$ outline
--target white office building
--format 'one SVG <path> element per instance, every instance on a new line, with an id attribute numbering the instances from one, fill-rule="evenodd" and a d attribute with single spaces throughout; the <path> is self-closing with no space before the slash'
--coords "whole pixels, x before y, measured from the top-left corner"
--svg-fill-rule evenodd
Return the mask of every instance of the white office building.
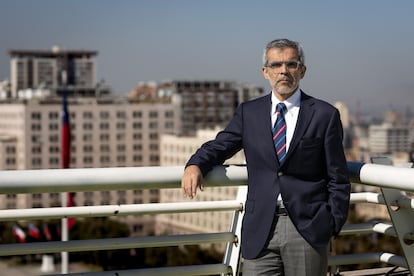
<path id="1" fill-rule="evenodd" d="M 220 232 L 229 230 L 233 212 L 198 212 L 196 213 L 180 213 L 160 215 L 157 218 L 157 234 L 163 234 L 195 233 L 204 232 Z M 193 136 L 180 137 L 173 135 L 162 135 L 160 142 L 160 158 L 161 166 L 183 166 L 197 149 L 205 142 L 214 138 L 219 129 L 213 130 L 200 130 Z M 204 192 L 198 192 L 197 196 L 190 201 L 234 200 L 237 195 L 237 187 L 210 187 L 206 186 Z M 174 202 L 189 201 L 190 199 L 184 197 L 181 189 L 165 189 L 160 192 L 160 202 Z M 241 151 L 224 163 L 227 164 L 245 164 L 245 160 L 244 153 Z"/>

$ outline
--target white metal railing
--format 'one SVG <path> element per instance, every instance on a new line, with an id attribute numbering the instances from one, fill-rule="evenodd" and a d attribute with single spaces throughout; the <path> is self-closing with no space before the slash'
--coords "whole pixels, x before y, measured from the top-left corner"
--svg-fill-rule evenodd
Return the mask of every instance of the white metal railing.
<path id="1" fill-rule="evenodd" d="M 229 244 L 222 264 L 117 271 L 93 273 L 71 274 L 72 275 L 189 275 L 238 274 L 240 259 L 240 223 L 242 218 L 247 179 L 247 173 L 244 166 L 217 166 L 205 180 L 206 186 L 240 186 L 237 200 L 221 201 L 115 205 L 43 208 L 29 209 L 0 210 L 0 221 L 8 221 L 73 217 L 119 216 L 134 214 L 148 214 L 215 211 L 234 211 L 234 218 L 229 232 L 219 233 L 147 237 L 106 239 L 57 242 L 42 242 L 22 244 L 0 244 L 0 256 L 68 252 L 73 252 L 118 249 L 183 245 L 220 242 Z M 376 232 L 398 237 L 402 245 L 405 256 L 397 256 L 391 253 L 375 252 L 348 255 L 330 256 L 329 265 L 339 265 L 369 262 L 382 262 L 408 268 L 413 275 L 413 248 L 409 245 L 413 238 L 414 228 L 413 201 L 400 191 L 414 191 L 414 169 L 350 162 L 348 164 L 353 182 L 382 188 L 383 194 L 369 193 L 356 193 L 351 195 L 351 203 L 364 202 L 387 205 L 394 225 L 381 223 L 367 223 L 344 226 L 341 235 L 350 235 L 363 233 Z M 178 188 L 183 169 L 182 165 L 175 167 L 154 167 L 48 170 L 0 171 L 0 194 L 98 191 L 113 190 Z M 390 189 L 399 193 L 390 193 Z M 412 217 L 408 222 L 407 215 Z M 404 220 L 398 217 L 404 215 Z"/>

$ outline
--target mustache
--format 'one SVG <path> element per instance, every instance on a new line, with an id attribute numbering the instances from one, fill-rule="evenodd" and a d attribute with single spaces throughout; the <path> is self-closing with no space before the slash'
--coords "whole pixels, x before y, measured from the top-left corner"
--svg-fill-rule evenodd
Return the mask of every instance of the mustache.
<path id="1" fill-rule="evenodd" d="M 285 76 L 283 77 L 277 78 L 276 82 L 285 81 L 292 81 L 292 78 Z"/>

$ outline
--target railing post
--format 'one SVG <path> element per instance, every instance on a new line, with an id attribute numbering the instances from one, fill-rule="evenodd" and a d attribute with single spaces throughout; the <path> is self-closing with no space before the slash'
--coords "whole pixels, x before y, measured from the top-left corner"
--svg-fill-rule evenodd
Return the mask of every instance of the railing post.
<path id="1" fill-rule="evenodd" d="M 414 275 L 414 229 L 414 212 L 412 208 L 405 208 L 401 206 L 404 201 L 410 201 L 405 192 L 399 190 L 388 188 L 380 188 L 396 233 L 403 251 L 406 263 L 412 275 Z M 391 161 L 387 159 L 381 159 L 379 160 L 371 160 L 375 163 L 388 165 L 392 165 Z"/>
<path id="2" fill-rule="evenodd" d="M 244 206 L 242 210 L 235 210 L 234 213 L 230 231 L 236 236 L 236 240 L 232 243 L 228 243 L 225 253 L 223 263 L 231 267 L 232 275 L 238 275 L 240 267 L 241 255 L 241 230 L 242 222 L 244 214 Z M 247 193 L 247 186 L 245 185 L 243 186 L 239 186 L 238 191 L 237 197 L 237 201 L 244 205 L 246 199 Z"/>
<path id="3" fill-rule="evenodd" d="M 381 188 L 381 189 L 388 211 L 393 223 L 395 231 L 397 235 L 404 254 L 405 259 L 408 267 L 412 275 L 414 275 L 414 241 L 413 237 L 414 231 L 414 212 L 412 208 L 404 208 L 399 206 L 399 202 L 409 199 L 406 197 L 405 193 L 398 190 L 386 188 Z"/>

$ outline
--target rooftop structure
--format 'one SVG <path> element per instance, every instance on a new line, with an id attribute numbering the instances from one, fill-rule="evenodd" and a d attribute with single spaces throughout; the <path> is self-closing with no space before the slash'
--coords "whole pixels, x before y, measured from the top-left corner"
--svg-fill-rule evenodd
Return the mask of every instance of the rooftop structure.
<path id="1" fill-rule="evenodd" d="M 97 51 L 77 50 L 65 50 L 56 46 L 49 50 L 10 50 L 9 54 L 11 58 L 11 98 L 19 98 L 19 91 L 29 89 L 36 89 L 40 88 L 44 89 L 51 90 L 53 94 L 60 94 L 65 90 L 72 94 L 85 95 L 94 95 L 97 93 L 109 93 L 109 87 L 97 87 L 96 74 L 96 63 L 94 59 L 98 53 Z"/>

